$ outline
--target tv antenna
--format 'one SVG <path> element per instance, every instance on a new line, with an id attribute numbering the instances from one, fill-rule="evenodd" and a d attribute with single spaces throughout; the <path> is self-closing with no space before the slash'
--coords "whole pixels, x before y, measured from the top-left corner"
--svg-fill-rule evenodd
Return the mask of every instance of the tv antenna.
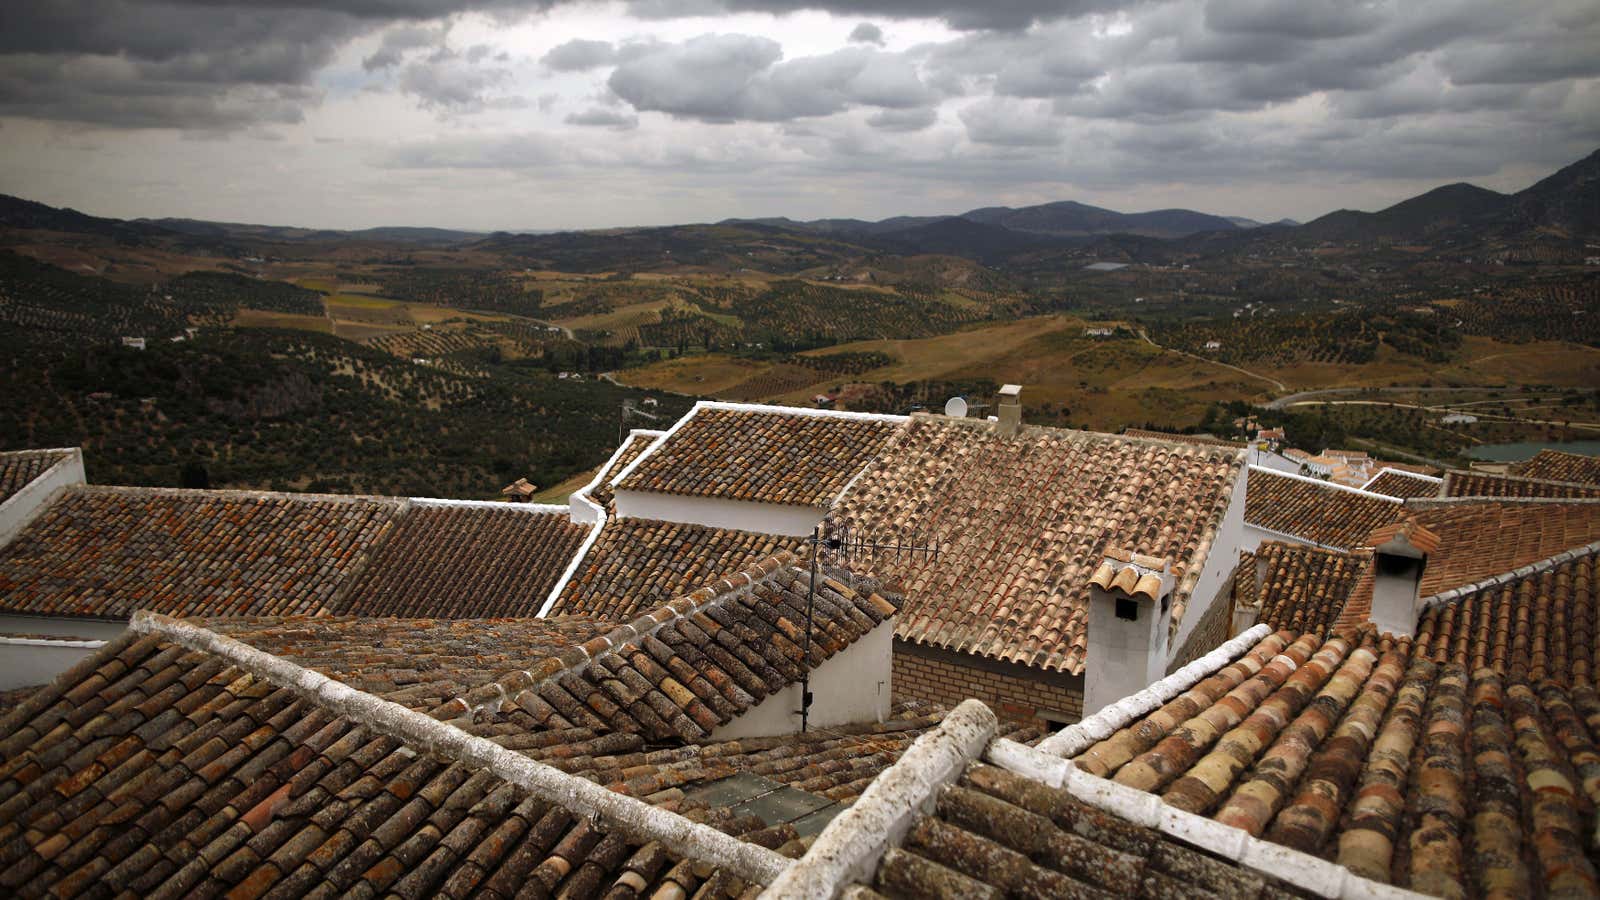
<path id="1" fill-rule="evenodd" d="M 816 587 L 819 576 L 818 559 L 823 549 L 835 554 L 842 560 L 849 560 L 862 555 L 894 554 L 897 559 L 923 559 L 937 563 L 942 549 L 937 539 L 930 545 L 914 545 L 897 540 L 883 541 L 855 534 L 847 522 L 834 526 L 825 522 L 815 527 L 806 541 L 810 546 L 810 574 L 807 596 L 803 653 L 805 668 L 802 673 L 801 732 L 805 733 L 808 728 L 810 707 L 814 699 L 809 687 L 810 660 Z M 830 526 L 825 533 L 824 525 Z"/>
<path id="2" fill-rule="evenodd" d="M 630 417 L 656 421 L 661 417 L 657 414 L 651 413 L 637 407 L 632 398 L 625 398 L 621 405 L 621 414 L 619 418 L 619 426 L 618 445 L 620 446 L 624 440 L 626 427 Z"/>

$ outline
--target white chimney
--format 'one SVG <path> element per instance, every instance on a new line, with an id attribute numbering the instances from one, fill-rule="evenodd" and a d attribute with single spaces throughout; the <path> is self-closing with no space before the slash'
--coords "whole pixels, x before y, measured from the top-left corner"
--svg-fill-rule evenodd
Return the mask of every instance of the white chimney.
<path id="1" fill-rule="evenodd" d="M 1163 677 L 1166 669 L 1171 593 L 1176 582 L 1170 561 L 1109 549 L 1105 559 L 1090 578 L 1083 710 L 1085 717 Z"/>
<path id="2" fill-rule="evenodd" d="M 999 391 L 997 433 L 1006 437 L 1014 436 L 1018 432 L 1021 422 L 1020 385 L 1012 384 L 1004 384 Z"/>
<path id="3" fill-rule="evenodd" d="M 1428 556 L 1438 548 L 1439 536 L 1412 521 L 1381 528 L 1370 537 L 1374 550 L 1373 569 L 1374 573 L 1371 620 L 1381 631 L 1400 636 L 1413 636 L 1420 613 L 1420 582 L 1426 567 Z"/>

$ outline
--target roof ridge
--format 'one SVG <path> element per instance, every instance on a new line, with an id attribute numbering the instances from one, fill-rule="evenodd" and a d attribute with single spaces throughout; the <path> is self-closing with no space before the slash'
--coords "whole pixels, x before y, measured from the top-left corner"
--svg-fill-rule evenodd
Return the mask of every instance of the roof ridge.
<path id="1" fill-rule="evenodd" d="M 1363 490 L 1378 479 L 1382 474 L 1389 473 L 1439 483 L 1445 480 L 1440 476 L 1432 476 L 1403 469 L 1398 469 L 1388 466 L 1383 466 L 1362 486 Z"/>
<path id="2" fill-rule="evenodd" d="M 276 491 L 261 491 L 241 489 L 191 488 L 160 486 L 82 484 L 67 486 L 72 490 L 88 493 L 123 495 L 163 496 L 249 500 L 279 499 L 300 502 L 318 502 L 344 504 L 368 502 L 399 506 L 409 503 L 412 499 L 408 497 L 368 494 L 343 494 Z"/>
<path id="3" fill-rule="evenodd" d="M 1470 506 L 1474 505 L 1489 506 L 1500 504 L 1511 505 L 1600 505 L 1600 497 L 1566 497 L 1470 496 L 1468 497 L 1432 497 L 1410 498 L 1403 501 L 1408 510 L 1422 510 L 1444 508 L 1452 506 Z M 1595 486 L 1577 485 L 1585 488 Z"/>
<path id="4" fill-rule="evenodd" d="M 1248 470 L 1299 481 L 1330 489 L 1352 493 L 1388 502 L 1399 504 L 1405 503 L 1402 499 L 1333 482 L 1294 473 L 1290 473 L 1252 463 L 1248 465 Z"/>
<path id="5" fill-rule="evenodd" d="M 1505 572 L 1423 598 L 1420 602 L 1419 616 L 1436 606 L 1446 605 L 1462 597 L 1491 588 L 1518 583 L 1527 578 L 1553 569 L 1565 563 L 1600 553 L 1600 540 L 1584 544 Z"/>
<path id="6" fill-rule="evenodd" d="M 1445 478 L 1458 475 L 1515 481 L 1525 483 L 1550 485 L 1562 487 L 1584 488 L 1591 490 L 1600 490 L 1600 485 L 1586 483 L 1519 475 L 1510 473 L 1498 473 L 1485 471 L 1452 469 L 1447 471 Z M 1458 498 L 1439 498 L 1442 499 L 1483 499 L 1479 497 L 1460 497 Z M 1582 498 L 1542 498 L 1546 499 L 1584 499 Z"/>
<path id="7" fill-rule="evenodd" d="M 631 836 L 655 841 L 682 858 L 709 862 L 751 883 L 770 884 L 790 865 L 790 859 L 757 844 L 744 842 L 711 827 L 560 770 L 401 705 L 361 691 L 305 667 L 193 624 L 141 610 L 131 620 L 129 632 L 154 635 L 188 649 L 214 656 L 255 677 L 291 691 L 338 716 L 410 746 L 485 770 L 541 799 L 557 804 L 574 815 L 622 823 Z"/>

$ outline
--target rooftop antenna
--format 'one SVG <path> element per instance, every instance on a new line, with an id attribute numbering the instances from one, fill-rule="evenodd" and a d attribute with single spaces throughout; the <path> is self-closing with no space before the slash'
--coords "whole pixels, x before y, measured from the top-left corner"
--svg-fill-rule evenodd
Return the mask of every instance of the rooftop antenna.
<path id="1" fill-rule="evenodd" d="M 807 596 L 803 653 L 805 668 L 802 673 L 802 693 L 800 713 L 802 721 L 801 733 L 808 731 L 810 707 L 814 699 L 809 687 L 810 660 L 816 587 L 819 576 L 818 561 L 821 550 L 827 550 L 846 561 L 863 554 L 895 553 L 896 559 L 925 559 L 937 563 L 942 549 L 936 539 L 931 545 L 915 545 L 894 541 L 882 541 L 854 534 L 848 523 L 833 524 L 825 522 L 816 526 L 806 542 L 810 545 L 810 574 Z M 825 533 L 824 525 L 830 526 Z"/>
<path id="2" fill-rule="evenodd" d="M 622 445 L 628 420 L 632 417 L 655 421 L 659 419 L 659 415 L 647 412 L 635 406 L 633 399 L 625 398 L 621 405 L 621 414 L 619 418 L 618 446 Z"/>

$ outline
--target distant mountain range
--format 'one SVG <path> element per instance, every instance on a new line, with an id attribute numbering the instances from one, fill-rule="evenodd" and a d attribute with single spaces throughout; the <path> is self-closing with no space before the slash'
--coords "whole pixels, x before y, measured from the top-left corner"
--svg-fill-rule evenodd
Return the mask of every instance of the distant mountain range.
<path id="1" fill-rule="evenodd" d="M 1445 185 L 1376 212 L 1337 210 L 1303 225 L 1287 219 L 1269 224 L 1175 208 L 1128 214 L 1067 200 L 1024 207 L 986 207 L 951 216 L 898 216 L 875 221 L 845 218 L 802 221 L 786 218 L 727 219 L 713 225 L 689 225 L 576 232 L 483 233 L 437 228 L 388 227 L 343 231 L 174 219 L 111 220 L 0 194 L 0 227 L 94 234 L 134 241 L 166 238 L 202 242 L 289 242 L 349 241 L 436 246 L 469 245 L 536 257 L 557 250 L 563 259 L 576 255 L 613 263 L 630 252 L 641 260 L 713 258 L 738 245 L 740 256 L 755 256 L 760 246 L 781 240 L 792 257 L 805 256 L 821 240 L 833 255 L 856 248 L 904 255 L 935 254 L 960 256 L 986 263 L 1040 250 L 1102 242 L 1154 246 L 1174 242 L 1173 249 L 1244 247 L 1257 241 L 1431 243 L 1460 247 L 1487 240 L 1571 240 L 1600 238 L 1600 154 L 1599 150 L 1518 193 L 1503 194 L 1465 183 Z"/>
<path id="2" fill-rule="evenodd" d="M 1183 209 L 1167 209 L 1128 214 L 1072 201 L 1061 201 L 1025 207 L 984 207 L 953 216 L 899 216 L 876 221 L 853 219 L 824 219 L 801 221 L 786 218 L 726 219 L 718 225 L 755 224 L 817 232 L 846 237 L 880 237 L 941 225 L 936 234 L 983 234 L 963 227 L 960 222 L 1001 228 L 1010 232 L 1054 238 L 1083 238 L 1114 234 L 1127 234 L 1163 238 L 1178 238 L 1201 232 L 1259 227 L 1261 223 L 1238 217 L 1224 217 Z"/>

